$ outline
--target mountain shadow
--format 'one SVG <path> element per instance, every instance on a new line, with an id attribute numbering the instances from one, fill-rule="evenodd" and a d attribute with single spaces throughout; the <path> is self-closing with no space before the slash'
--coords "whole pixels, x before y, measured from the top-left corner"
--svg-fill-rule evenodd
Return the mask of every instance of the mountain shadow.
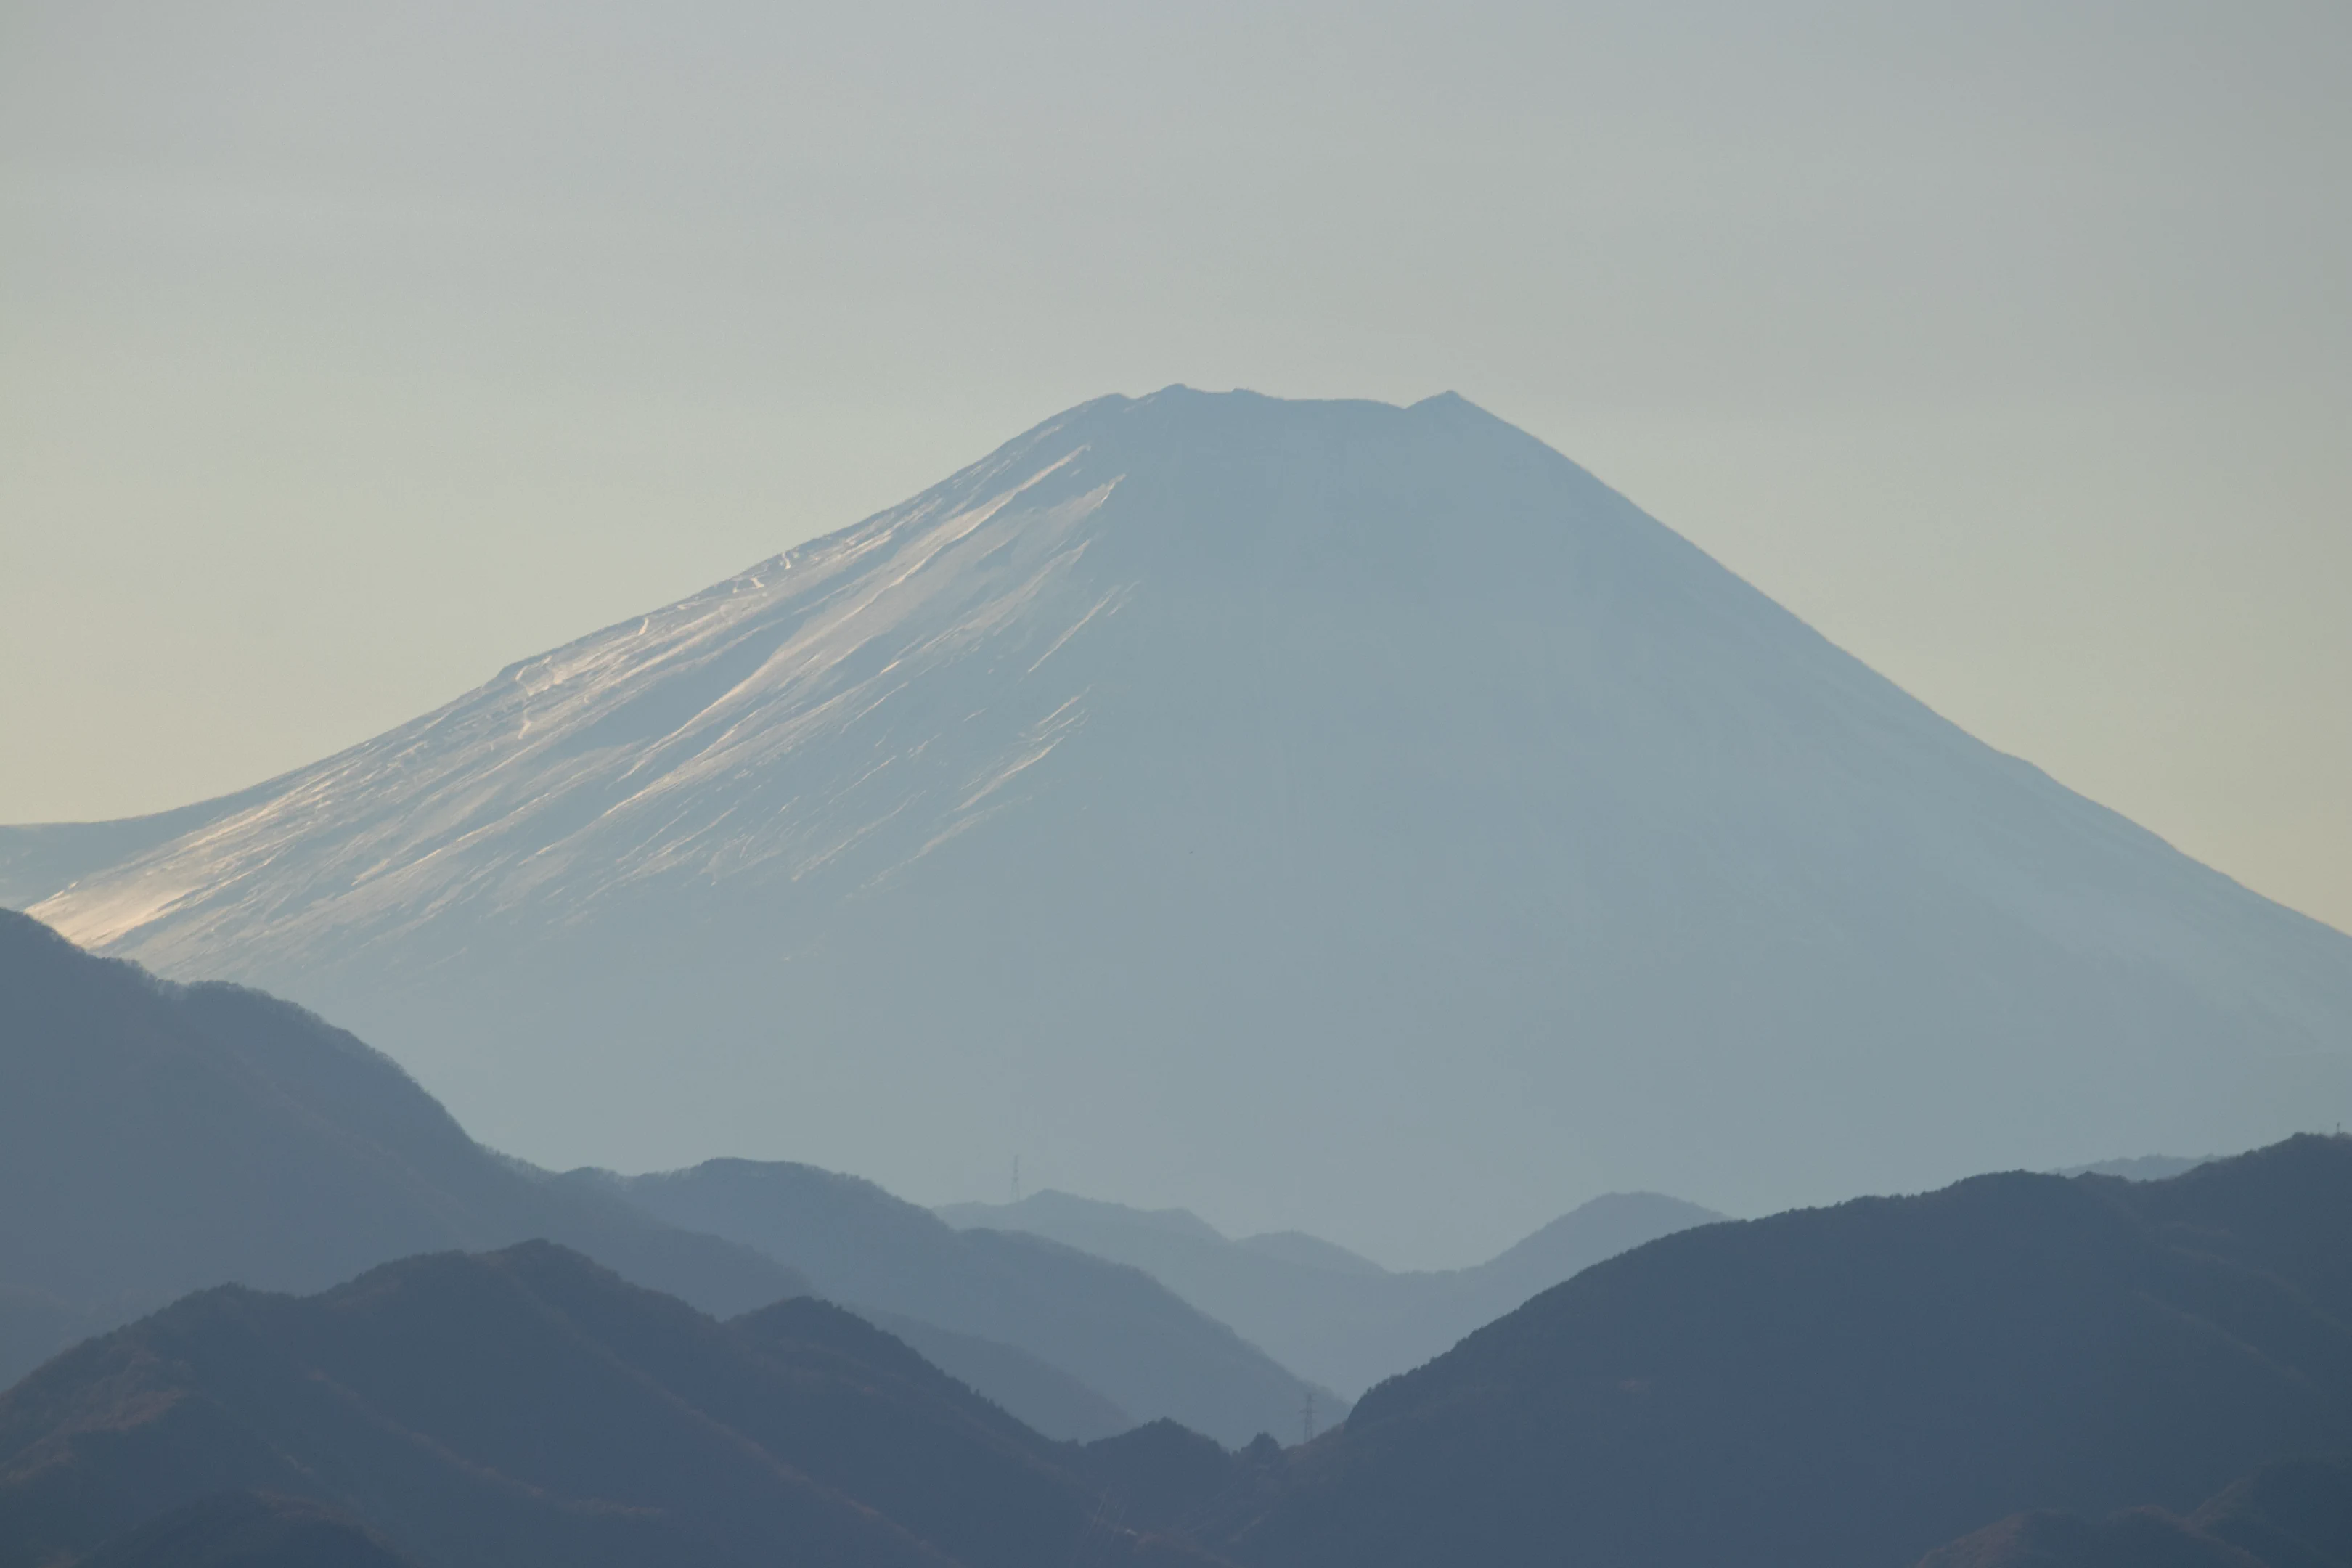
<path id="1" fill-rule="evenodd" d="M 1087 1562 L 1205 1563 L 1199 1552 L 1108 1523 L 1082 1451 L 1041 1437 L 880 1331 L 834 1307 L 803 1298 L 721 1323 L 550 1243 L 529 1242 L 491 1255 L 436 1255 L 383 1266 L 327 1293 L 301 1299 L 230 1287 L 205 1291 L 59 1356 L 0 1397 L 0 1568 L 35 1568 L 99 1550 L 161 1567 L 146 1541 L 205 1536 L 253 1524 L 251 1505 L 215 1501 L 222 1492 L 270 1494 L 357 1521 L 420 1568 L 597 1568 L 651 1563 L 701 1568 L 802 1562 L 851 1568 L 1020 1568 Z"/>
<path id="2" fill-rule="evenodd" d="M 2041 1508 L 2099 1516 L 2147 1506 L 2185 1514 L 2233 1479 L 2274 1459 L 2352 1447 L 2352 1140 L 2307 1136 L 2157 1183 L 2019 1173 L 1979 1177 L 1924 1196 L 1874 1199 L 1685 1231 L 1585 1270 L 1422 1368 L 1373 1389 L 1345 1426 L 1304 1452 L 1278 1500 L 1226 1524 L 1228 1549 L 1254 1563 L 1302 1568 L 1475 1562 L 1492 1568 L 1572 1561 L 1674 1568 L 1733 1562 L 1822 1568 L 1909 1563 L 1991 1520 Z"/>
<path id="3" fill-rule="evenodd" d="M 1226 1325 L 1200 1311 L 1148 1274 L 1038 1237 L 987 1230 L 958 1231 L 927 1210 L 896 1198 L 871 1183 L 797 1164 L 717 1159 L 682 1172 L 628 1178 L 581 1172 L 566 1181 L 600 1184 L 666 1221 L 759 1248 L 805 1271 L 820 1293 L 855 1308 L 911 1318 L 950 1332 L 1012 1347 L 1061 1371 L 1138 1420 L 1169 1418 L 1234 1447 L 1265 1432 L 1294 1433 L 1311 1395 L 1332 1420 L 1347 1408 L 1337 1394 L 1302 1380 Z M 956 1359 L 957 1347 L 939 1342 L 946 1359 Z"/>

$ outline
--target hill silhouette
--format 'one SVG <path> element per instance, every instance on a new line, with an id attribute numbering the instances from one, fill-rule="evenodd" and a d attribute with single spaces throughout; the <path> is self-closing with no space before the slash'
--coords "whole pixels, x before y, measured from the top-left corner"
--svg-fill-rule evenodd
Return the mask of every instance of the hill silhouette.
<path id="1" fill-rule="evenodd" d="M 1292 1232 L 1230 1239 L 1187 1210 L 1146 1211 L 1048 1190 L 1008 1205 L 960 1204 L 935 1211 L 959 1227 L 1027 1231 L 1142 1270 L 1289 1366 L 1349 1397 L 1443 1352 L 1469 1332 L 1594 1263 L 1664 1235 L 1724 1217 L 1692 1204 L 1654 1194 L 1612 1194 L 1587 1202 L 1481 1265 L 1454 1270 L 1393 1272 L 1322 1239 Z"/>
<path id="2" fill-rule="evenodd" d="M 2352 1458 L 2317 1457 L 2274 1461 L 2221 1492 L 2185 1518 L 2153 1508 L 2137 1509 L 2096 1521 L 2053 1510 L 2010 1517 L 1927 1555 L 1918 1568 L 2346 1568 L 2352 1563 Z"/>
<path id="3" fill-rule="evenodd" d="M 1066 1373 L 1138 1421 L 1170 1418 L 1234 1447 L 1265 1432 L 1294 1433 L 1310 1392 L 1333 1420 L 1347 1407 L 1330 1389 L 1315 1387 L 1143 1271 L 1031 1235 L 980 1229 L 962 1231 L 862 1180 L 792 1163 L 717 1159 L 681 1172 L 630 1178 L 581 1173 L 569 1180 L 600 1182 L 661 1219 L 761 1249 L 804 1270 L 821 1293 L 860 1310 L 896 1314 L 1015 1349 Z M 960 1347 L 938 1341 L 946 1359 L 956 1360 Z"/>
<path id="4" fill-rule="evenodd" d="M 1542 442 L 1449 394 L 1402 407 L 1170 389 L 1070 408 L 902 505 L 507 669 L 430 715 L 262 785 L 164 819 L 0 833 L 7 886 L 73 938 L 174 976 L 262 984 L 350 1026 L 426 1078 L 478 1136 L 530 1157 L 667 1169 L 722 1148 L 867 1172 L 900 1192 L 968 1193 L 1019 1146 L 1076 1190 L 1171 1194 L 1418 1259 L 1503 1244 L 1556 1213 L 1547 1194 L 1643 1187 L 1756 1210 L 1937 1184 L 1990 1164 L 2048 1170 L 2118 1148 L 2244 1149 L 2352 1110 L 2352 938 L 2273 904 L 1937 716 Z"/>
<path id="5" fill-rule="evenodd" d="M 240 986 L 159 983 L 127 963 L 88 955 L 28 916 L 0 910 L 0 1386 L 66 1343 L 200 1287 L 234 1280 L 264 1289 L 320 1289 L 374 1264 L 427 1250 L 490 1247 L 538 1236 L 563 1240 L 636 1279 L 718 1311 L 733 1313 L 808 1289 L 795 1271 L 750 1248 L 663 1224 L 606 1194 L 550 1183 L 481 1146 L 388 1058 L 296 1006 Z"/>
<path id="6" fill-rule="evenodd" d="M 722 1324 L 549 1243 L 530 1242 L 491 1255 L 437 1255 L 385 1265 L 320 1296 L 296 1298 L 226 1287 L 198 1294 L 58 1358 L 0 1397 L 0 1568 L 33 1568 L 152 1530 L 172 1531 L 223 1490 L 273 1494 L 347 1514 L 425 1568 L 802 1563 L 1018 1568 L 1077 1561 L 1203 1561 L 1196 1552 L 1106 1524 L 1081 1451 L 1046 1441 L 872 1326 L 822 1302 L 794 1300 Z"/>
<path id="7" fill-rule="evenodd" d="M 1305 1568 L 1475 1562 L 1496 1567 L 1568 1560 L 1659 1568 L 1738 1562 L 1832 1568 L 1912 1562 L 1992 1520 L 2039 1508 L 2098 1516 L 2147 1506 L 2186 1514 L 2229 1481 L 2274 1459 L 2352 1447 L 2352 1140 L 2306 1136 L 2157 1183 L 2018 1173 L 1976 1178 L 1925 1196 L 1874 1199 L 1685 1231 L 1585 1270 L 1422 1368 L 1373 1389 L 1346 1425 L 1305 1453 L 1278 1500 L 1230 1527 L 1230 1550 L 1254 1563 Z"/>

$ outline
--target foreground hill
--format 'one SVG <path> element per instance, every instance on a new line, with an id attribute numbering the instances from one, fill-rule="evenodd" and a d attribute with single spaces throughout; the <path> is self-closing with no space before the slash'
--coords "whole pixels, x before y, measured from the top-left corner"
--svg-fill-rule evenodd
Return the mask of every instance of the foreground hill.
<path id="1" fill-rule="evenodd" d="M 89 956 L 30 918 L 0 910 L 0 1387 L 61 1346 L 198 1287 L 234 1281 L 266 1289 L 318 1289 L 374 1264 L 431 1249 L 493 1247 L 537 1236 L 562 1240 L 638 1280 L 718 1311 L 736 1312 L 807 1289 L 799 1274 L 755 1250 L 661 1223 L 606 1194 L 551 1184 L 478 1144 L 390 1059 L 299 1008 L 240 986 L 160 984 L 126 963 Z"/>
<path id="2" fill-rule="evenodd" d="M 1232 1550 L 1254 1563 L 1306 1568 L 1475 1562 L 1491 1568 L 1573 1561 L 1641 1568 L 1694 1568 L 1729 1562 L 1843 1568 L 1907 1563 L 1998 1518 L 2041 1508 L 2101 1516 L 2151 1506 L 2186 1514 L 2235 1479 L 2275 1459 L 2352 1448 L 2352 1140 L 2305 1137 L 2158 1183 L 2015 1174 L 1980 1177 L 1923 1197 L 1877 1199 L 1683 1232 L 1586 1270 L 1433 1362 L 1368 1394 L 1346 1426 L 1308 1450 L 1280 1499 L 1234 1529 Z"/>
<path id="3" fill-rule="evenodd" d="M 961 1229 L 1024 1230 L 1140 1269 L 1290 1366 L 1351 1398 L 1380 1380 L 1420 1364 L 1482 1326 L 1591 1265 L 1661 1237 L 1724 1216 L 1654 1193 L 1607 1194 L 1579 1206 L 1482 1265 L 1455 1270 L 1394 1272 L 1318 1237 L 1291 1233 L 1229 1239 L 1187 1210 L 1146 1211 L 1048 1190 L 1009 1205 L 948 1205 L 936 1212 Z"/>
<path id="4" fill-rule="evenodd" d="M 1101 1522 L 1102 1492 L 1073 1469 L 1085 1456 L 1045 1441 L 870 1325 L 812 1300 L 787 1302 L 723 1325 L 544 1242 L 487 1256 L 442 1255 L 388 1265 L 325 1294 L 302 1300 L 228 1287 L 203 1293 L 59 1357 L 0 1398 L 0 1568 L 35 1568 L 121 1541 L 128 1562 L 142 1531 L 167 1534 L 236 1504 L 205 1503 L 224 1490 L 278 1494 L 313 1505 L 346 1539 L 357 1529 L 424 1568 L 573 1568 L 658 1563 L 681 1568 L 793 1562 L 861 1568 L 1022 1568 L 1084 1561 L 1200 1561 Z"/>
<path id="5" fill-rule="evenodd" d="M 2273 905 L 1944 721 L 1540 442 L 1449 395 L 1404 408 L 1169 390 L 1070 409 L 902 506 L 512 668 L 431 715 L 269 784 L 161 819 L 0 834 L 8 886 L 69 936 L 174 974 L 264 984 L 353 1026 L 432 1082 L 478 1133 L 541 1162 L 666 1169 L 721 1146 L 869 1172 L 899 1192 L 971 1192 L 1017 1150 L 1078 1190 L 1183 1194 L 1222 1214 L 1266 1215 L 1401 1258 L 1501 1243 L 1549 1217 L 1549 1194 L 1643 1186 L 1757 1210 L 1937 1184 L 1991 1163 L 2050 1169 L 2111 1148 L 2243 1148 L 2352 1113 L 2352 939 Z"/>
<path id="6" fill-rule="evenodd" d="M 894 1314 L 1017 1350 L 1061 1370 L 1138 1421 L 1168 1418 L 1234 1447 L 1265 1432 L 1295 1433 L 1311 1393 L 1328 1421 L 1344 1413 L 1346 1404 L 1328 1388 L 1316 1388 L 1144 1272 L 1034 1236 L 979 1229 L 960 1232 L 931 1214 L 856 1178 L 789 1163 L 717 1159 L 685 1171 L 635 1178 L 600 1177 L 604 1184 L 663 1220 L 754 1247 L 804 1270 L 824 1295 L 889 1321 Z M 961 1346 L 924 1332 L 919 1324 L 905 1331 L 925 1352 L 981 1386 L 995 1388 Z"/>
<path id="7" fill-rule="evenodd" d="M 2049 1510 L 2012 1516 L 1927 1555 L 1918 1568 L 2352 1568 L 2352 1457 L 2277 1460 L 2221 1492 L 2185 1518 L 2154 1508 L 2135 1509 L 2101 1521 Z"/>

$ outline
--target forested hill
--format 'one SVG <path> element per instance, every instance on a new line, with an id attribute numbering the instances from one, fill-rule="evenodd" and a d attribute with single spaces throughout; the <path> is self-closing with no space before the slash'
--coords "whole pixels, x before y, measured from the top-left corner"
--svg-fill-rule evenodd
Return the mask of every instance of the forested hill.
<path id="1" fill-rule="evenodd" d="M 1663 1568 L 1742 1563 L 1807 1568 L 1883 1568 L 2025 1510 L 2061 1508 L 2094 1517 L 2147 1505 L 2185 1512 L 2267 1461 L 2352 1447 L 2352 1139 L 2306 1136 L 2158 1183 L 2019 1173 L 1982 1176 L 1924 1196 L 1873 1199 L 1680 1233 L 1589 1269 L 1362 1400 L 1348 1425 L 1307 1450 L 1278 1500 L 1234 1527 L 1233 1550 L 1269 1568 L 1403 1568 L 1439 1561 L 1498 1567 L 1576 1561 Z"/>

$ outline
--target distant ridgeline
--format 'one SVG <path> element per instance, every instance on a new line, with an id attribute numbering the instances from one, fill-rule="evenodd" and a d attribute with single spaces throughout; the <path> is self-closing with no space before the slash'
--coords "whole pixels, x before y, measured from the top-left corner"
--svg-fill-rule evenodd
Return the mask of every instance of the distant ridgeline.
<path id="1" fill-rule="evenodd" d="M 0 1395 L 0 1568 L 750 1568 L 783 1560 L 859 1568 L 1117 1563 L 1286 1568 L 1784 1565 L 1788 1568 L 2352 1568 L 2352 1141 L 2311 1135 L 2158 1180 L 2005 1173 L 1924 1194 L 1685 1227 L 1585 1268 L 1364 1398 L 1311 1444 L 1219 1442 L 1165 1419 L 1084 1443 L 1047 1436 L 922 1352 L 935 1343 L 1062 1411 L 1110 1400 L 1073 1367 L 1137 1394 L 1192 1379 L 1217 1420 L 1311 1389 L 1144 1274 L 1035 1236 L 952 1228 L 866 1184 L 803 1167 L 722 1161 L 662 1178 L 542 1177 L 478 1149 L 405 1078 L 350 1037 L 257 993 L 164 986 L 16 919 L 0 922 L 0 1276 L 68 1337 L 135 1298 L 247 1275 L 302 1289 L 339 1268 L 359 1277 L 310 1296 L 217 1284 L 54 1355 Z M 792 1248 L 850 1299 L 969 1302 L 956 1328 L 816 1300 L 764 1247 Z M 1233 1247 L 1377 1281 L 1379 1271 L 1284 1237 Z M 357 1271 L 355 1252 L 413 1244 L 436 1250 Z M 1084 1205 L 1062 1222 L 1135 1227 L 1133 1214 Z M 567 1231 L 578 1243 L 499 1240 L 497 1230 Z M 593 1247 L 626 1261 L 638 1283 L 583 1254 Z"/>
<path id="2" fill-rule="evenodd" d="M 1292 1433 L 1310 1391 L 1333 1416 L 1346 1402 L 1299 1379 L 1143 1274 L 1034 1237 L 965 1236 L 866 1183 L 798 1167 L 722 1162 L 678 1176 L 627 1182 L 587 1173 L 556 1178 L 484 1149 L 387 1058 L 296 1006 L 238 986 L 160 984 L 126 963 L 87 955 L 30 918 L 0 910 L 0 1384 L 79 1339 L 210 1284 L 314 1291 L 374 1265 L 421 1252 L 498 1247 L 531 1237 L 562 1241 L 636 1281 L 724 1317 L 814 1290 L 874 1310 L 975 1386 L 1057 1437 L 1097 1437 L 1170 1415 L 1234 1445 L 1269 1429 Z"/>
<path id="3" fill-rule="evenodd" d="M 2021 1174 L 1975 1179 L 1939 1193 L 1688 1229 L 1590 1269 L 1368 1397 L 1339 1429 L 1290 1450 L 1265 1438 L 1236 1453 L 1167 1422 L 1083 1446 L 1045 1439 L 866 1321 L 805 1298 L 719 1322 L 548 1243 L 401 1261 L 310 1299 L 211 1289 L 70 1351 L 0 1396 L 0 1568 L 361 1565 L 464 1568 L 823 1562 L 838 1565 L 1128 1563 L 1272 1568 L 1466 1563 L 1502 1568 L 1586 1562 L 1657 1568 L 1740 1563 L 1815 1568 L 2343 1568 L 2352 1546 L 2352 1143 L 2313 1136 L 2153 1184 Z"/>
<path id="4" fill-rule="evenodd" d="M 959 1227 L 1027 1231 L 1139 1268 L 1290 1366 L 1353 1397 L 1389 1375 L 1420 1365 L 1472 1331 L 1593 1264 L 1663 1236 L 1725 1217 L 1699 1206 L 1655 1194 L 1612 1194 L 1584 1204 L 1483 1265 L 1457 1270 L 1395 1273 L 1318 1238 L 1289 1233 L 1231 1240 L 1185 1211 L 1144 1211 L 1047 1191 L 1010 1205 L 962 1204 L 938 1212 Z"/>

